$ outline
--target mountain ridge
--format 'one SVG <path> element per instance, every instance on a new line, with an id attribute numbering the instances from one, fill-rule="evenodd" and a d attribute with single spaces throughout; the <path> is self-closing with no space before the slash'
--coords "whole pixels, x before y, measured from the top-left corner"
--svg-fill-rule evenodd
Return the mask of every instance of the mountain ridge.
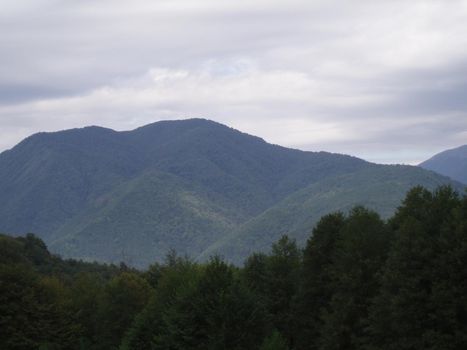
<path id="1" fill-rule="evenodd" d="M 394 188 L 396 199 L 402 199 L 411 184 L 429 185 L 433 182 L 458 185 L 441 176 L 420 169 L 394 168 L 394 177 L 401 183 L 396 187 L 377 170 L 383 167 L 352 156 L 323 152 L 302 151 L 271 144 L 262 139 L 209 120 L 195 119 L 157 122 L 129 131 L 118 131 L 94 126 L 51 133 L 38 133 L 27 138 L 12 149 L 0 154 L 0 199 L 5 205 L 0 208 L 0 231 L 22 233 L 35 232 L 55 251 L 68 257 L 111 262 L 124 260 L 137 266 L 144 266 L 156 260 L 161 260 L 170 249 L 202 259 L 212 252 L 225 255 L 232 261 L 239 262 L 245 257 L 242 249 L 238 249 L 239 254 L 225 254 L 230 249 L 212 250 L 231 237 L 254 237 L 257 233 L 259 247 L 268 246 L 280 231 L 287 231 L 287 220 L 278 223 L 274 235 L 269 235 L 263 228 L 252 233 L 247 223 L 256 219 L 266 228 L 268 224 L 268 210 L 277 209 L 280 217 L 295 217 L 288 207 L 298 211 L 302 206 L 323 214 L 340 208 L 339 201 L 345 199 L 345 194 L 338 186 L 340 181 L 353 188 L 363 188 L 366 182 L 384 180 L 383 185 L 365 193 L 368 198 L 349 198 L 365 205 L 379 197 L 379 192 Z M 300 240 L 314 220 L 306 220 L 307 212 L 300 212 L 301 223 L 291 236 Z M 315 204 L 303 205 L 320 199 L 323 195 L 329 197 L 326 210 L 317 210 Z M 391 212 L 396 206 L 394 201 L 383 209 Z M 240 245 L 247 243 L 246 239 L 233 239 Z M 303 200 L 300 191 L 314 198 Z M 252 249 L 258 248 L 255 244 L 250 244 Z"/>
<path id="2" fill-rule="evenodd" d="M 435 155 L 429 159 L 421 163 L 419 166 L 425 169 L 431 170 L 451 178 L 464 184 L 467 184 L 467 145 L 461 146 L 443 151 Z"/>

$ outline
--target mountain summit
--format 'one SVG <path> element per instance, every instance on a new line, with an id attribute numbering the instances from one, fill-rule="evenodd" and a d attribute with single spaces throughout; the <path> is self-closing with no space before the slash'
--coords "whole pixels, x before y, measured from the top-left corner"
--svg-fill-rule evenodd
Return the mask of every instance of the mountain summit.
<path id="1" fill-rule="evenodd" d="M 466 145 L 453 149 L 447 150 L 436 155 L 424 162 L 420 164 L 421 167 L 426 169 L 431 170 L 449 177 L 457 181 L 467 184 L 467 145 Z"/>
<path id="2" fill-rule="evenodd" d="M 162 259 L 170 249 L 202 259 L 212 254 L 221 254 L 231 261 L 239 262 L 253 250 L 266 250 L 281 234 L 288 233 L 302 243 L 319 216 L 335 210 L 346 210 L 356 204 L 367 205 L 385 215 L 391 214 L 409 188 L 419 184 L 431 188 L 450 182 L 447 178 L 415 167 L 376 165 L 351 156 L 321 152 L 306 152 L 269 144 L 260 138 L 249 135 L 212 121 L 199 119 L 157 122 L 131 131 L 120 132 L 98 127 L 89 127 L 52 133 L 36 133 L 0 156 L 0 231 L 20 234 L 36 232 L 53 250 L 67 257 L 114 262 L 123 261 L 138 266 Z"/>

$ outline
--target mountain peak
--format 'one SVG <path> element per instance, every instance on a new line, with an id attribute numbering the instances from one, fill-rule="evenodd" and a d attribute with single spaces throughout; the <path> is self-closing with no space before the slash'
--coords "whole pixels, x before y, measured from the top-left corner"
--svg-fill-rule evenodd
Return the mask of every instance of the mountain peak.
<path id="1" fill-rule="evenodd" d="M 403 168 L 384 168 L 353 157 L 323 152 L 305 152 L 269 144 L 263 140 L 210 120 L 194 119 L 159 121 L 131 131 L 120 132 L 95 126 L 34 135 L 0 157 L 0 231 L 21 233 L 36 232 L 56 251 L 68 257 L 115 262 L 130 256 L 133 264 L 142 266 L 155 260 L 161 260 L 171 247 L 180 253 L 196 257 L 232 236 L 244 237 L 239 244 L 252 248 L 268 247 L 274 237 L 270 223 L 278 219 L 274 234 L 288 232 L 295 227 L 293 238 L 310 229 L 316 215 L 342 208 L 341 203 L 354 204 L 379 203 L 378 210 L 392 210 L 409 187 L 415 184 L 443 183 L 447 180 L 436 174 L 419 169 Z M 386 192 L 393 194 L 394 201 L 380 203 Z M 300 214 L 290 221 L 290 208 Z M 246 256 L 241 252 L 231 258 L 238 261 Z M 242 235 L 252 229 L 254 235 Z"/>
<path id="2" fill-rule="evenodd" d="M 186 119 L 182 119 L 164 120 L 157 121 L 137 128 L 132 131 L 151 129 L 158 128 L 170 127 L 177 128 L 183 128 L 206 127 L 214 127 L 214 126 L 218 127 L 229 128 L 229 127 L 223 124 L 214 121 L 209 119 L 201 118 L 190 118 Z"/>
<path id="3" fill-rule="evenodd" d="M 436 172 L 449 177 L 453 179 L 461 182 L 467 185 L 467 144 L 462 146 L 444 151 L 437 154 L 425 161 L 420 164 L 420 167 Z"/>

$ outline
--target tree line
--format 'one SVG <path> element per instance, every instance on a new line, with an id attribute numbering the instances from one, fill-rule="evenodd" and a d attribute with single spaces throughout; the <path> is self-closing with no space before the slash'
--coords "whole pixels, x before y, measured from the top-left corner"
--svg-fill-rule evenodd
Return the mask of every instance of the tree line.
<path id="1" fill-rule="evenodd" d="M 449 187 L 441 187 L 433 192 L 417 186 L 409 192 L 402 204 L 390 220 L 382 220 L 378 214 L 362 207 L 356 207 L 347 214 L 338 212 L 324 216 L 315 227 L 303 250 L 286 235 L 273 245 L 270 254 L 259 253 L 251 255 L 241 267 L 230 265 L 219 257 L 212 257 L 208 262 L 199 263 L 171 252 L 164 263 L 155 263 L 142 272 L 123 265 L 119 266 L 64 260 L 50 254 L 42 241 L 33 235 L 17 238 L 0 235 L 0 349 L 162 349 L 175 350 L 206 349 L 315 350 L 360 349 L 374 350 L 427 349 L 467 349 L 467 196 L 458 194 Z"/>

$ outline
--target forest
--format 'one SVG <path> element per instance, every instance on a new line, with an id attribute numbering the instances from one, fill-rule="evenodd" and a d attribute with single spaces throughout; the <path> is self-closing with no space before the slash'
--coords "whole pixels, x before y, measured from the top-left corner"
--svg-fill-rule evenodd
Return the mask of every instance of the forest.
<path id="1" fill-rule="evenodd" d="M 285 235 L 273 245 L 269 253 L 254 253 L 240 266 L 229 264 L 220 256 L 214 256 L 204 262 L 199 262 L 173 252 L 167 255 L 164 263 L 155 263 L 145 270 L 138 270 L 124 264 L 110 265 L 63 259 L 50 253 L 44 243 L 33 234 L 15 238 L 0 234 L 0 349 L 91 349 L 165 349 L 169 350 L 212 349 L 309 350 L 364 349 L 368 350 L 467 349 L 467 195 L 458 193 L 450 187 L 444 186 L 432 192 L 422 187 L 413 188 L 390 219 L 384 220 L 375 212 L 358 206 L 347 213 L 337 212 L 323 216 L 311 232 L 305 247 L 299 247 L 296 242 Z"/>

